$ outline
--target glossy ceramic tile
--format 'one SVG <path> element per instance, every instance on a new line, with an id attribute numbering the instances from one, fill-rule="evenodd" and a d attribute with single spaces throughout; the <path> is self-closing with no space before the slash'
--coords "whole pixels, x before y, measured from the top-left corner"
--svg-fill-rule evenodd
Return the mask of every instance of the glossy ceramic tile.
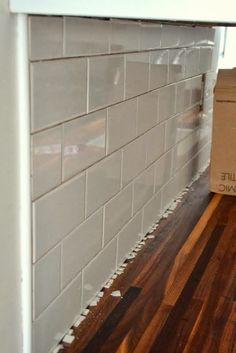
<path id="1" fill-rule="evenodd" d="M 118 151 L 95 165 L 88 169 L 87 174 L 87 190 L 86 195 L 87 215 L 89 215 L 95 211 L 98 208 L 104 204 L 118 192 L 120 188 L 121 172 L 121 153 L 122 152 Z"/>
<path id="2" fill-rule="evenodd" d="M 137 135 L 140 135 L 156 125 L 158 120 L 158 91 L 154 91 L 140 96 L 138 98 L 137 123 Z"/>
<path id="3" fill-rule="evenodd" d="M 176 87 L 176 113 L 179 113 L 184 111 L 188 108 L 189 108 L 191 104 L 191 100 L 192 90 L 190 82 L 189 84 L 189 79 L 188 81 L 183 81 L 177 84 Z"/>
<path id="4" fill-rule="evenodd" d="M 213 28 L 207 27 L 203 26 L 205 27 L 197 27 L 195 33 L 195 41 L 196 45 L 200 46 L 209 45 L 214 45 L 215 39 L 215 29 Z"/>
<path id="5" fill-rule="evenodd" d="M 122 175 L 122 186 L 126 185 L 128 183 L 138 174 L 145 168 L 146 154 L 146 146 L 145 137 L 141 136 L 126 146 L 123 150 L 123 154 Z"/>
<path id="6" fill-rule="evenodd" d="M 196 104 L 201 102 L 202 94 L 203 87 L 202 76 L 199 76 L 194 78 L 190 80 L 191 94 L 191 104 L 192 106 Z"/>
<path id="7" fill-rule="evenodd" d="M 131 54 L 126 54 L 126 69 L 125 92 L 125 97 L 127 98 L 139 95 L 148 91 L 149 83 L 149 53 L 135 53 Z"/>
<path id="8" fill-rule="evenodd" d="M 118 261 L 117 259 L 118 264 L 121 264 L 127 257 L 129 253 L 134 247 L 136 241 L 140 240 L 140 236 L 142 223 L 142 217 L 141 213 L 137 213 L 121 231 L 118 235 Z"/>
<path id="9" fill-rule="evenodd" d="M 183 79 L 184 77 L 184 71 L 185 65 L 184 67 L 185 61 L 185 49 L 171 49 L 173 50 L 169 50 L 169 66 L 168 83 L 171 83 L 179 81 Z"/>
<path id="10" fill-rule="evenodd" d="M 122 55 L 116 56 L 106 56 L 91 58 L 89 60 L 89 111 L 90 111 L 113 104 L 122 101 L 124 97 L 124 56 Z"/>
<path id="11" fill-rule="evenodd" d="M 152 197 L 154 190 L 154 165 L 153 165 L 147 169 L 137 177 L 134 181 L 133 185 L 134 191 L 133 212 L 134 214 Z"/>
<path id="12" fill-rule="evenodd" d="M 191 25 L 187 26 L 180 26 L 179 30 L 180 36 L 180 43 L 179 43 L 181 47 L 189 47 L 194 45 L 195 44 L 195 40 L 196 34 L 195 36 L 196 27 L 192 27 Z"/>
<path id="13" fill-rule="evenodd" d="M 103 210 L 101 209 L 95 213 L 87 219 L 78 227 L 71 232 L 67 238 L 63 241 L 62 252 L 62 281 L 63 287 L 69 283 L 93 258 L 100 251 L 102 247 L 103 223 Z"/>
<path id="14" fill-rule="evenodd" d="M 106 243 L 110 241 L 120 230 L 128 221 L 131 217 L 132 211 L 132 199 L 133 195 L 132 190 L 132 185 L 130 185 L 125 188 L 122 191 L 106 204 L 105 208 L 104 229 L 104 242 Z"/>
<path id="15" fill-rule="evenodd" d="M 45 59 L 62 57 L 63 39 L 63 17 L 31 16 L 29 18 L 29 56 L 31 60 Z"/>
<path id="16" fill-rule="evenodd" d="M 56 298 L 56 299 L 33 324 L 33 353 L 37 353 L 48 352 L 57 345 L 69 328 L 75 321 L 78 314 L 80 310 L 81 304 L 81 274 Z"/>
<path id="17" fill-rule="evenodd" d="M 107 114 L 106 110 L 101 110 L 69 122 L 64 125 L 63 142 L 63 179 L 65 180 L 91 165 L 100 159 L 105 156 L 105 151 L 106 147 L 105 144 L 106 114 Z"/>
<path id="18" fill-rule="evenodd" d="M 168 50 L 158 50 L 150 53 L 150 89 L 154 89 L 163 86 L 167 84 L 168 74 Z"/>
<path id="19" fill-rule="evenodd" d="M 150 227 L 153 223 L 157 222 L 160 216 L 161 206 L 161 197 L 160 193 L 156 193 L 152 198 L 145 206 L 143 210 L 143 232 L 145 235 L 150 228 Z"/>
<path id="20" fill-rule="evenodd" d="M 198 131 L 194 131 L 196 132 L 192 133 L 182 140 L 175 146 L 174 155 L 174 163 L 173 163 L 175 171 L 179 169 L 184 166 L 184 164 L 188 162 L 188 160 L 198 152 L 199 145 L 198 138 Z"/>
<path id="21" fill-rule="evenodd" d="M 187 50 L 186 48 L 185 67 L 185 77 L 191 77 L 199 74 L 200 72 L 200 49 L 198 48 L 188 48 Z"/>
<path id="22" fill-rule="evenodd" d="M 206 72 L 205 79 L 204 96 L 205 97 L 209 97 L 213 95 L 213 91 L 216 81 L 216 73 L 214 72 L 208 72 L 207 74 Z"/>
<path id="23" fill-rule="evenodd" d="M 61 183 L 61 146 L 62 142 L 61 133 L 61 127 L 53 128 L 40 133 L 33 135 L 31 139 L 32 173 L 32 198 L 34 199 L 45 193 L 55 187 Z"/>
<path id="24" fill-rule="evenodd" d="M 159 158 L 157 162 L 155 164 L 155 191 L 157 191 L 161 189 L 161 187 L 169 181 L 173 174 L 173 150 L 170 150 Z"/>
<path id="25" fill-rule="evenodd" d="M 86 95 L 87 85 L 86 81 L 87 73 L 87 68 L 86 59 L 68 59 L 64 60 L 43 61 L 31 64 L 31 107 L 32 131 L 44 128 L 69 119 L 85 113 L 86 109 Z"/>
<path id="26" fill-rule="evenodd" d="M 176 177 L 173 177 L 163 188 L 161 192 L 162 198 L 162 210 L 164 210 L 169 207 L 169 206 L 178 194 L 180 190 L 179 190 L 177 181 Z"/>
<path id="27" fill-rule="evenodd" d="M 37 317 L 52 301 L 60 293 L 61 283 L 61 277 L 60 273 L 61 265 L 61 248 L 59 245 L 50 252 L 34 265 L 33 277 L 34 285 L 34 317 Z"/>
<path id="28" fill-rule="evenodd" d="M 160 48 L 161 44 L 162 26 L 158 24 L 154 23 L 146 22 L 147 23 L 143 22 L 141 24 L 140 44 L 140 50 L 143 50 Z"/>
<path id="29" fill-rule="evenodd" d="M 84 217 L 84 204 L 85 182 L 85 175 L 82 174 L 47 194 L 33 203 L 33 228 L 34 250 L 34 259 L 37 259 L 58 243 L 65 236 L 83 221 Z"/>
<path id="30" fill-rule="evenodd" d="M 165 133 L 165 126 L 163 123 L 156 126 L 146 133 L 148 134 L 145 135 L 146 141 L 146 149 L 147 157 L 146 164 L 147 166 L 154 162 L 156 160 L 164 153 Z"/>
<path id="31" fill-rule="evenodd" d="M 175 114 L 176 108 L 176 85 L 169 85 L 159 90 L 159 121 L 161 122 L 169 118 Z"/>
<path id="32" fill-rule="evenodd" d="M 137 99 L 135 98 L 130 100 L 123 102 L 108 108 L 107 133 L 107 153 L 109 154 L 114 151 L 123 146 L 135 138 L 136 134 L 136 127 L 137 105 Z"/>
<path id="33" fill-rule="evenodd" d="M 140 24 L 136 22 L 128 21 L 111 20 L 111 30 L 110 49 L 111 53 L 120 52 L 124 52 L 135 51 L 139 50 L 140 44 Z"/>
<path id="34" fill-rule="evenodd" d="M 174 47 L 178 47 L 180 44 L 180 33 L 181 35 L 180 28 L 182 27 L 169 25 L 164 25 L 162 29 L 161 46 L 167 48 Z"/>
<path id="35" fill-rule="evenodd" d="M 65 17 L 64 42 L 65 51 L 64 56 L 76 56 L 83 55 L 83 56 L 95 54 L 105 54 L 109 52 L 110 21 L 99 20 L 86 18 L 76 17 Z"/>
<path id="36" fill-rule="evenodd" d="M 84 270 L 83 293 L 83 300 L 82 304 L 85 308 L 91 300 L 96 294 L 103 286 L 107 280 L 114 272 L 116 268 L 116 262 L 117 242 L 115 238 L 94 258 Z"/>
<path id="37" fill-rule="evenodd" d="M 170 119 L 167 120 L 165 128 L 165 151 L 169 150 L 179 139 L 178 132 L 178 123 L 177 116 L 175 116 Z"/>
<path id="38" fill-rule="evenodd" d="M 206 73 L 206 72 L 211 70 L 212 68 L 212 63 L 213 49 L 211 47 L 208 47 L 204 48 L 200 48 L 200 73 Z"/>

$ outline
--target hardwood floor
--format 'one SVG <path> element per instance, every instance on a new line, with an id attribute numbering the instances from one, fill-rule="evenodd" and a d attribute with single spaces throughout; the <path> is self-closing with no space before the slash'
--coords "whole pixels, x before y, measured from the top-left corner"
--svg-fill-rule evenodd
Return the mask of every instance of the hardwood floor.
<path id="1" fill-rule="evenodd" d="M 148 239 L 137 257 L 133 260 L 129 261 L 124 273 L 118 277 L 111 289 L 104 289 L 105 294 L 97 306 L 92 308 L 88 316 L 75 331 L 76 338 L 70 346 L 66 346 L 61 352 L 68 353 L 236 353 L 236 267 L 235 263 L 236 245 L 236 197 L 208 194 L 207 175 L 203 175 L 193 186 L 171 216 L 161 221 L 160 225 L 154 233 L 155 239 Z M 122 292 L 122 298 L 115 298 L 110 295 L 111 291 L 118 289 Z"/>

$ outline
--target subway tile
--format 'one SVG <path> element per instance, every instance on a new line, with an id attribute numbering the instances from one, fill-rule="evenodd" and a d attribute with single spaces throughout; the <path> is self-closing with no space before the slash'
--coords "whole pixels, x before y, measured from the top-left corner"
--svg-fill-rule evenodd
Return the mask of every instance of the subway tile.
<path id="1" fill-rule="evenodd" d="M 67 179 L 81 171 L 105 156 L 105 144 L 106 114 L 107 114 L 106 110 L 100 110 L 102 111 L 95 112 L 67 123 L 64 125 L 63 148 L 63 180 Z"/>
<path id="2" fill-rule="evenodd" d="M 104 239 L 105 243 L 109 242 L 119 231 L 128 221 L 131 217 L 132 211 L 132 185 L 130 185 L 125 188 L 122 191 L 106 204 L 105 208 L 104 229 Z"/>
<path id="3" fill-rule="evenodd" d="M 176 113 L 179 113 L 184 111 L 191 106 L 191 98 L 192 90 L 190 82 L 190 80 L 186 80 L 181 82 L 176 85 Z"/>
<path id="4" fill-rule="evenodd" d="M 166 25 L 163 25 L 162 32 L 161 43 L 161 47 L 167 48 L 174 47 L 178 47 L 180 44 L 180 33 L 181 35 L 180 28 L 182 27 L 178 26 Z"/>
<path id="5" fill-rule="evenodd" d="M 198 152 L 199 143 L 198 138 L 198 131 L 195 131 L 187 136 L 176 145 L 174 151 L 174 157 L 173 162 L 174 160 L 173 166 L 175 171 L 180 169 L 186 163 Z"/>
<path id="6" fill-rule="evenodd" d="M 61 132 L 61 127 L 53 128 L 40 133 L 37 133 L 31 137 L 31 143 L 32 169 L 32 198 L 34 199 L 38 197 L 52 189 L 61 183 L 61 147 L 62 143 Z"/>
<path id="7" fill-rule="evenodd" d="M 141 24 L 140 47 L 140 50 L 143 50 L 160 48 L 161 44 L 162 25 L 153 23 L 143 22 Z"/>
<path id="8" fill-rule="evenodd" d="M 142 217 L 141 213 L 137 213 L 121 231 L 118 235 L 118 265 L 123 263 L 123 262 L 127 257 L 130 252 L 134 247 L 136 242 L 140 240 L 140 236 L 142 223 Z"/>
<path id="9" fill-rule="evenodd" d="M 91 19 L 87 18 L 73 17 L 65 16 L 65 31 L 64 38 L 65 56 L 77 56 L 81 55 L 86 56 L 96 54 L 105 54 L 109 52 L 109 48 L 110 26 L 110 21 Z"/>
<path id="10" fill-rule="evenodd" d="M 196 26 L 195 37 L 195 42 L 197 46 L 203 46 L 214 45 L 215 39 L 215 30 L 214 28 L 206 27 L 207 26 L 202 27 L 198 26 L 197 28 Z"/>
<path id="11" fill-rule="evenodd" d="M 103 221 L 103 211 L 100 209 L 95 213 L 84 221 L 81 225 L 72 231 L 66 238 L 63 242 L 62 251 L 62 275 L 63 287 L 69 283 L 89 262 L 100 251 L 102 247 Z"/>
<path id="12" fill-rule="evenodd" d="M 191 25 L 187 26 L 182 26 L 179 28 L 180 36 L 180 41 L 179 45 L 182 47 L 189 47 L 194 45 L 195 44 L 195 40 L 196 34 L 195 36 L 196 27 L 192 27 Z"/>
<path id="13" fill-rule="evenodd" d="M 216 74 L 213 70 L 213 72 L 207 72 L 205 76 L 205 80 L 204 93 L 204 97 L 209 97 L 213 95 L 213 92 L 216 81 Z"/>
<path id="14" fill-rule="evenodd" d="M 137 135 L 140 135 L 156 125 L 157 123 L 158 118 L 157 114 L 158 110 L 158 93 L 159 92 L 155 91 L 154 92 L 150 92 L 146 94 L 139 96 L 138 99 L 137 121 Z"/>
<path id="15" fill-rule="evenodd" d="M 41 16 L 29 16 L 29 56 L 30 60 L 35 60 L 55 58 L 62 57 L 63 37 L 63 18 L 54 16 L 55 17 Z"/>
<path id="16" fill-rule="evenodd" d="M 113 56 L 105 56 L 90 58 L 89 61 L 89 111 L 90 111 L 113 104 L 123 100 L 124 96 L 124 55 L 115 55 Z"/>
<path id="17" fill-rule="evenodd" d="M 154 89 L 163 86 L 167 84 L 168 74 L 168 50 L 158 50 L 150 53 L 150 89 Z"/>
<path id="18" fill-rule="evenodd" d="M 87 68 L 86 59 L 68 59 L 64 60 L 42 61 L 31 64 L 31 101 L 32 131 L 34 131 L 56 124 L 85 113 L 86 109 L 86 92 L 87 88 L 86 84 Z"/>
<path id="19" fill-rule="evenodd" d="M 146 149 L 147 157 L 146 164 L 147 166 L 154 162 L 155 161 L 164 153 L 165 133 L 165 127 L 164 123 L 163 123 L 156 126 L 149 131 L 145 134 L 146 144 Z"/>
<path id="20" fill-rule="evenodd" d="M 130 182 L 133 178 L 143 170 L 145 169 L 146 153 L 146 146 L 145 137 L 141 136 L 126 146 L 123 150 L 123 155 L 122 176 L 122 184 L 123 186 Z"/>
<path id="21" fill-rule="evenodd" d="M 125 90 L 125 94 L 126 98 L 132 97 L 146 92 L 148 91 L 149 81 L 149 53 L 134 53 L 126 55 L 126 71 Z"/>
<path id="22" fill-rule="evenodd" d="M 108 108 L 107 134 L 107 153 L 109 154 L 114 151 L 126 144 L 135 138 L 136 134 L 136 127 L 137 105 L 137 100 L 136 98 L 118 104 Z"/>
<path id="23" fill-rule="evenodd" d="M 111 20 L 111 32 L 110 49 L 111 53 L 122 52 L 136 51 L 139 50 L 140 34 L 140 27 L 139 23 L 130 21 L 115 20 Z"/>
<path id="24" fill-rule="evenodd" d="M 206 73 L 206 72 L 211 70 L 212 68 L 212 63 L 213 49 L 210 47 L 206 47 L 204 48 L 200 48 L 200 73 Z"/>
<path id="25" fill-rule="evenodd" d="M 184 73 L 185 53 L 185 49 L 171 49 L 173 50 L 169 50 L 169 68 L 168 83 L 171 83 L 179 81 L 183 79 L 184 77 Z"/>
<path id="26" fill-rule="evenodd" d="M 169 150 L 172 146 L 176 144 L 176 143 L 179 139 L 178 132 L 178 124 L 177 115 L 166 121 L 165 134 L 165 151 Z"/>
<path id="27" fill-rule="evenodd" d="M 87 215 L 89 215 L 95 211 L 98 208 L 104 204 L 119 191 L 120 187 L 121 171 L 121 153 L 122 152 L 118 151 L 95 165 L 89 168 L 87 172 L 87 193 L 86 197 L 87 211 Z"/>
<path id="28" fill-rule="evenodd" d="M 83 300 L 82 304 L 84 308 L 89 304 L 91 300 L 96 294 L 103 286 L 109 277 L 115 272 L 116 266 L 117 239 L 115 238 L 90 262 L 84 270 L 83 293 Z"/>
<path id="29" fill-rule="evenodd" d="M 134 214 L 152 197 L 154 190 L 154 165 L 152 165 L 138 176 L 134 181 L 134 187 L 133 185 L 134 191 L 134 201 L 133 210 Z"/>
<path id="30" fill-rule="evenodd" d="M 61 256 L 61 250 L 60 246 L 55 248 L 33 266 L 34 290 L 33 288 L 34 298 L 34 319 L 45 309 L 60 292 L 60 288 L 61 284 L 60 280 Z"/>
<path id="31" fill-rule="evenodd" d="M 170 150 L 160 157 L 156 163 L 155 164 L 155 191 L 159 191 L 164 184 L 165 184 L 169 181 L 173 174 L 173 150 Z"/>
<path id="32" fill-rule="evenodd" d="M 175 104 L 176 106 L 176 85 L 169 85 L 159 90 L 159 106 L 158 104 L 159 110 L 159 121 L 161 122 L 169 118 L 175 114 L 176 109 Z"/>
<path id="33" fill-rule="evenodd" d="M 81 274 L 56 298 L 56 299 L 40 316 L 37 320 L 33 322 L 33 353 L 37 353 L 48 352 L 55 347 L 75 321 L 81 307 Z"/>
<path id="34" fill-rule="evenodd" d="M 191 77 L 199 74 L 200 70 L 200 49 L 198 48 L 188 48 L 186 49 L 185 64 L 185 77 Z"/>
<path id="35" fill-rule="evenodd" d="M 175 199 L 178 194 L 180 190 L 179 190 L 177 181 L 176 177 L 173 177 L 163 188 L 161 192 L 162 196 L 162 211 L 166 210 L 174 199 Z"/>
<path id="36" fill-rule="evenodd" d="M 189 84 L 191 88 L 191 105 L 194 105 L 201 102 L 202 94 L 202 76 L 198 76 L 190 80 Z"/>
<path id="37" fill-rule="evenodd" d="M 82 174 L 57 188 L 39 199 L 33 203 L 33 228 L 34 250 L 34 260 L 36 260 L 59 242 L 62 238 L 68 234 L 84 220 L 84 204 L 85 182 L 85 175 Z"/>
<path id="38" fill-rule="evenodd" d="M 161 195 L 160 193 L 156 193 L 152 198 L 145 206 L 143 210 L 143 233 L 146 234 L 149 230 L 152 224 L 158 221 L 159 217 L 160 217 L 161 205 Z"/>

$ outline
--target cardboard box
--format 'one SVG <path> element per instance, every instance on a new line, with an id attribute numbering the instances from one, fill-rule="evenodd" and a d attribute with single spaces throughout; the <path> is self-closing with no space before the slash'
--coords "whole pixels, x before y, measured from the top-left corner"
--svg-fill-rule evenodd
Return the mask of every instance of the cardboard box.
<path id="1" fill-rule="evenodd" d="M 213 119 L 212 148 L 211 146 L 210 178 L 210 190 L 217 193 L 232 195 L 236 195 L 236 69 L 226 69 L 224 70 L 219 70 L 215 87 L 214 94 Z"/>

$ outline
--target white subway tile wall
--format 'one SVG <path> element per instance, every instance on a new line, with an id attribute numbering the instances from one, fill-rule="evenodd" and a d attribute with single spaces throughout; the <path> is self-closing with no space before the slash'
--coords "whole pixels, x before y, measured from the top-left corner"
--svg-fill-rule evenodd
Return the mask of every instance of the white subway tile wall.
<path id="1" fill-rule="evenodd" d="M 29 16 L 29 46 L 31 121 L 31 147 L 33 270 L 33 326 L 34 334 L 33 353 L 49 353 L 80 313 L 88 304 L 135 245 L 141 234 L 145 234 L 158 219 L 161 213 L 202 167 L 208 164 L 211 128 L 212 96 L 215 74 L 211 69 L 214 41 L 214 29 L 205 27 L 173 26 L 138 21 L 86 19 L 77 17 L 43 16 Z M 206 85 L 202 83 L 206 76 Z"/>

